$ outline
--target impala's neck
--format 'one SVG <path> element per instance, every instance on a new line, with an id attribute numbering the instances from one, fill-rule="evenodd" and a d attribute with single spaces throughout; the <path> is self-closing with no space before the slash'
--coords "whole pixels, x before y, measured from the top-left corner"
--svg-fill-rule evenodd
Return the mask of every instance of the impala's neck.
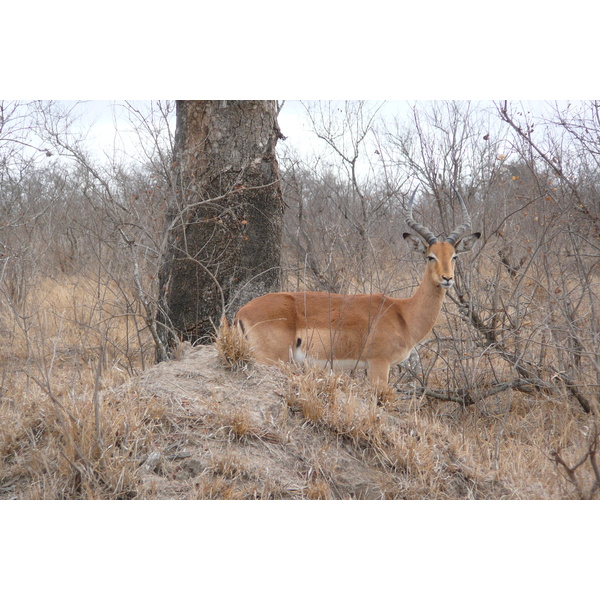
<path id="1" fill-rule="evenodd" d="M 421 282 L 414 295 L 406 300 L 408 318 L 406 319 L 411 337 L 415 344 L 425 338 L 429 333 L 437 321 L 442 305 L 445 296 L 446 290 L 435 283 L 432 279 L 428 269 L 427 268 L 425 274 Z"/>

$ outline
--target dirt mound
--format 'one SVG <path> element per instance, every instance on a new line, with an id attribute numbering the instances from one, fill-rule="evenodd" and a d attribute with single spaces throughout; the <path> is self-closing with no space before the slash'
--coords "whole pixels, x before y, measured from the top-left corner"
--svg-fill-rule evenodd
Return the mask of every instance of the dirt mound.
<path id="1" fill-rule="evenodd" d="M 153 441 L 153 448 L 141 468 L 143 497 L 170 498 L 290 498 L 354 498 L 359 499 L 505 497 L 506 492 L 500 483 L 478 473 L 456 449 L 453 441 L 438 423 L 426 423 L 396 407 L 374 408 L 366 385 L 358 380 L 321 372 L 253 365 L 237 373 L 226 370 L 213 346 L 183 349 L 179 359 L 159 364 L 129 383 L 141 395 L 163 406 L 162 427 Z"/>

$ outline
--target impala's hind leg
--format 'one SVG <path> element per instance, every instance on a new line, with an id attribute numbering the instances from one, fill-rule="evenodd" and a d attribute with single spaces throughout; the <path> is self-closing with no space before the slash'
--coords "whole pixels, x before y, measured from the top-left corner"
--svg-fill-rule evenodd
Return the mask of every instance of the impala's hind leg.
<path id="1" fill-rule="evenodd" d="M 247 321 L 239 320 L 238 324 L 246 336 L 251 345 L 253 357 L 259 362 L 269 364 L 273 364 L 280 361 L 285 362 L 290 362 L 295 344 L 295 332 L 290 331 L 289 327 L 281 326 L 271 322 L 268 327 L 263 323 L 258 323 L 252 326 L 248 326 Z"/>

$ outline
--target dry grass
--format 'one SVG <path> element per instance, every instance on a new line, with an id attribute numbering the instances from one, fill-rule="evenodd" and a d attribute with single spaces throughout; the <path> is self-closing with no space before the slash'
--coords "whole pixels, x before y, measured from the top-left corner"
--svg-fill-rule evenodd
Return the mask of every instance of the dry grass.
<path id="1" fill-rule="evenodd" d="M 153 436 L 165 429 L 164 408 L 151 399 L 138 396 L 134 391 L 119 390 L 119 394 L 105 394 L 102 404 L 101 426 L 98 433 L 92 397 L 70 396 L 59 404 L 40 391 L 31 394 L 20 402 L 3 402 L 0 406 L 0 417 L 4 425 L 0 434 L 0 496 L 30 499 L 125 499 L 138 497 L 140 480 L 140 469 L 151 451 Z"/>
<path id="2" fill-rule="evenodd" d="M 222 317 L 218 331 L 215 340 L 215 346 L 224 365 L 233 372 L 247 368 L 253 362 L 250 343 L 246 337 L 237 327 L 230 326 L 226 317 Z"/>
<path id="3" fill-rule="evenodd" d="M 140 331 L 135 318 L 121 301 L 118 292 L 106 285 L 97 287 L 90 278 L 71 278 L 60 281 L 45 279 L 29 292 L 23 304 L 15 307 L 7 296 L 0 297 L 0 416 L 0 497 L 45 498 L 130 498 L 136 496 L 139 479 L 136 470 L 149 445 L 154 421 L 161 409 L 130 391 L 121 390 L 118 395 L 111 396 L 111 390 L 129 380 L 131 374 L 143 368 L 145 355 L 149 348 L 147 336 Z M 105 394 L 100 407 L 97 399 L 102 389 Z"/>
<path id="4" fill-rule="evenodd" d="M 98 283 L 87 277 L 73 277 L 60 280 L 42 279 L 29 294 L 24 305 L 16 307 L 4 296 L 0 295 L 0 358 L 7 367 L 3 371 L 13 373 L 24 370 L 51 371 L 55 376 L 63 372 L 87 385 L 95 378 L 95 366 L 101 355 L 104 362 L 104 378 L 111 377 L 113 384 L 124 382 L 133 374 L 144 368 L 153 352 L 151 340 L 140 319 L 133 311 L 134 307 L 123 298 L 122 290 L 112 289 L 107 282 Z"/>
<path id="5" fill-rule="evenodd" d="M 335 375 L 314 369 L 292 372 L 289 378 L 290 386 L 286 399 L 290 407 L 300 412 L 307 423 L 321 428 L 329 435 L 333 434 L 337 442 L 348 444 L 370 468 L 381 483 L 381 496 L 387 498 L 408 498 L 413 499 L 470 497 L 474 498 L 501 497 L 506 493 L 497 483 L 492 472 L 478 468 L 464 448 L 459 434 L 444 426 L 424 412 L 415 411 L 385 410 L 374 407 L 373 392 L 367 384 L 353 380 L 343 375 Z"/>
<path id="6" fill-rule="evenodd" d="M 289 365 L 278 368 L 254 364 L 235 329 L 223 325 L 214 348 L 182 348 L 179 359 L 142 370 L 140 339 L 131 321 L 107 289 L 101 303 L 95 289 L 81 282 L 45 283 L 28 299 L 32 317 L 18 321 L 3 304 L 0 379 L 0 498 L 64 499 L 69 498 L 312 499 L 364 498 L 369 499 L 574 499 L 598 497 L 600 477 L 596 455 L 598 414 L 585 414 L 567 393 L 550 396 L 525 394 L 510 389 L 465 407 L 457 403 L 432 400 L 409 392 L 414 382 L 402 380 L 398 394 L 377 406 L 373 391 L 363 378 Z M 430 384 L 443 387 L 448 373 L 441 361 L 430 373 Z"/>
<path id="7" fill-rule="evenodd" d="M 558 398 L 534 397 L 510 391 L 465 408 L 452 403 L 432 401 L 417 397 L 385 405 L 385 410 L 373 409 L 372 392 L 364 382 L 312 369 L 299 370 L 292 367 L 288 375 L 289 387 L 286 400 L 293 409 L 299 411 L 305 421 L 318 426 L 353 444 L 363 454 L 371 468 L 378 470 L 392 485 L 385 497 L 428 498 L 450 498 L 455 497 L 533 499 L 566 498 L 581 499 L 598 497 L 600 481 L 596 449 L 598 442 L 598 414 L 585 415 L 566 393 Z M 410 484 L 403 489 L 400 474 L 405 475 Z"/>

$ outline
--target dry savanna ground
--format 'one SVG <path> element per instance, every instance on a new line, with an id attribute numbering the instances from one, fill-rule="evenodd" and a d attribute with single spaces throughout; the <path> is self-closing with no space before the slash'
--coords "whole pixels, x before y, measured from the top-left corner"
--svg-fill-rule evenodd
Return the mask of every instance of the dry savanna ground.
<path id="1" fill-rule="evenodd" d="M 42 280 L 32 292 L 23 311 L 3 303 L 0 314 L 0 499 L 575 499 L 599 497 L 596 445 L 598 439 L 597 410 L 586 415 L 569 394 L 531 395 L 509 389 L 469 405 L 427 398 L 405 377 L 401 386 L 377 405 L 365 378 L 287 365 L 281 369 L 252 363 L 242 342 L 230 330 L 223 330 L 215 345 L 193 348 L 183 344 L 174 360 L 152 366 L 152 341 L 111 287 L 92 284 L 90 278 L 60 281 Z"/>

